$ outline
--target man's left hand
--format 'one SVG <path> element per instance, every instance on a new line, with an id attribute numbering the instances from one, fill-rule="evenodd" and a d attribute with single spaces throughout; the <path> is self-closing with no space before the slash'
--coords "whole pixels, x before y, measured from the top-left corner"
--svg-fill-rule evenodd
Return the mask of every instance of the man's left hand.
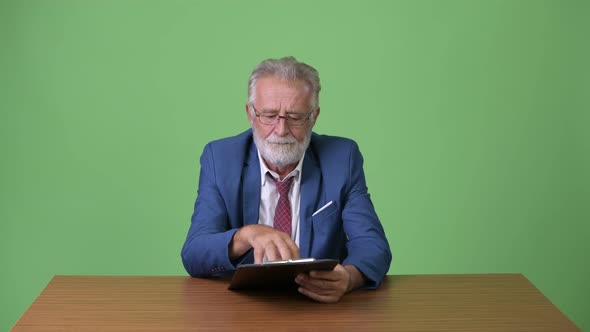
<path id="1" fill-rule="evenodd" d="M 297 290 L 304 295 L 319 302 L 330 303 L 338 302 L 346 293 L 362 285 L 364 280 L 362 275 L 355 266 L 349 265 L 345 267 L 339 264 L 331 271 L 311 271 L 307 274 L 301 273 L 296 277 L 295 282 L 301 286 Z"/>

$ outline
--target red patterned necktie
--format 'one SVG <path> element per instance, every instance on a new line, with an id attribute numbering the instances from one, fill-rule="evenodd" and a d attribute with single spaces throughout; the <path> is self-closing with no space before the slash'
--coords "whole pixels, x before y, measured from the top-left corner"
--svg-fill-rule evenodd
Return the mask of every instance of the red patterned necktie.
<path id="1" fill-rule="evenodd" d="M 275 210 L 274 221 L 274 228 L 278 230 L 286 233 L 291 236 L 292 223 L 292 217 L 290 201 L 288 195 L 291 185 L 292 181 L 294 177 L 291 177 L 286 180 L 282 182 L 275 179 L 273 179 L 280 196 Z"/>

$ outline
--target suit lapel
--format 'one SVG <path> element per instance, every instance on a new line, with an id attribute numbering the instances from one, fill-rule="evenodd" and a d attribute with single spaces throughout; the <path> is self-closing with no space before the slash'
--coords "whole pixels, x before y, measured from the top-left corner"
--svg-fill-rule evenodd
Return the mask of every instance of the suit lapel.
<path id="1" fill-rule="evenodd" d="M 257 224 L 259 220 L 260 194 L 261 181 L 260 174 L 260 166 L 256 146 L 252 141 L 245 163 L 243 170 L 243 178 L 242 195 L 244 216 L 243 225 L 252 224 Z"/>
<path id="2" fill-rule="evenodd" d="M 311 248 L 312 230 L 312 215 L 317 204 L 321 179 L 321 172 L 314 155 L 308 146 L 303 164 L 301 178 L 301 182 L 300 215 L 300 233 L 299 244 L 301 257 L 309 257 Z"/>

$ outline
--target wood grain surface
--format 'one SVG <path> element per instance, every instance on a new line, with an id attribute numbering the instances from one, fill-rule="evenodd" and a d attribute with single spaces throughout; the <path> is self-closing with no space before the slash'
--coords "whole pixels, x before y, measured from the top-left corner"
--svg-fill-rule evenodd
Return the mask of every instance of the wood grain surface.
<path id="1" fill-rule="evenodd" d="M 347 295 L 337 304 L 318 304 L 293 291 L 259 291 L 235 292 L 227 290 L 228 280 L 182 277 L 80 276 L 55 276 L 16 324 L 12 331 L 90 331 L 105 330 L 128 331 L 232 330 L 261 331 L 341 330 L 350 331 L 580 331 L 577 327 L 531 284 L 526 278 L 519 274 L 492 274 L 488 275 L 412 275 L 388 276 L 377 291 L 357 290 Z"/>

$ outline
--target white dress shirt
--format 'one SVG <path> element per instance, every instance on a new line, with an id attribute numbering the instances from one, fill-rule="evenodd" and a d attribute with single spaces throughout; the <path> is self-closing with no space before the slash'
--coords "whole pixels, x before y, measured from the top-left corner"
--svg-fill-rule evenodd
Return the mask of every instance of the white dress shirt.
<path id="1" fill-rule="evenodd" d="M 259 224 L 267 225 L 273 228 L 275 211 L 279 198 L 279 194 L 272 178 L 279 180 L 280 178 L 278 174 L 267 167 L 259 151 L 258 153 L 261 175 L 261 192 L 259 212 Z M 305 156 L 302 156 L 294 170 L 287 175 L 283 181 L 290 177 L 294 177 L 292 185 L 289 194 L 289 200 L 291 205 L 292 217 L 292 226 L 291 237 L 299 248 L 299 230 L 300 190 L 300 184 L 303 160 Z"/>

